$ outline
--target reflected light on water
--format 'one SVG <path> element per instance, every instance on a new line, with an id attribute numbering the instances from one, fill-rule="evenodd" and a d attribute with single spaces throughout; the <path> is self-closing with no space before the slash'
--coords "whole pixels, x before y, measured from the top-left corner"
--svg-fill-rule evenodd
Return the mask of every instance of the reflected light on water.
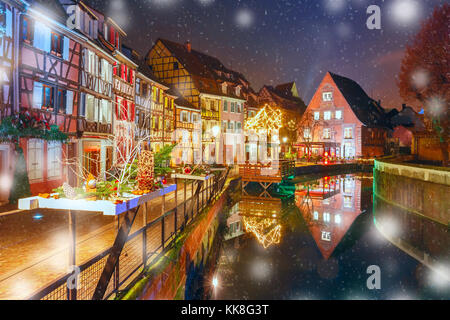
<path id="1" fill-rule="evenodd" d="M 276 244 L 280 244 L 282 236 L 282 226 L 274 219 L 269 218 L 253 217 L 243 217 L 243 220 L 246 231 L 253 233 L 256 237 L 259 243 L 263 245 L 264 249 Z"/>

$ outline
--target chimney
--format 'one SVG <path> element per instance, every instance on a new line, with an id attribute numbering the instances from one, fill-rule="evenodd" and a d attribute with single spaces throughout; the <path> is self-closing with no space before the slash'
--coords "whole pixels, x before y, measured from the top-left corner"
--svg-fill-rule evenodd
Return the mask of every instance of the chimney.
<path id="1" fill-rule="evenodd" d="M 191 53 L 191 44 L 189 40 L 187 42 L 186 40 L 185 47 L 188 53 Z"/>

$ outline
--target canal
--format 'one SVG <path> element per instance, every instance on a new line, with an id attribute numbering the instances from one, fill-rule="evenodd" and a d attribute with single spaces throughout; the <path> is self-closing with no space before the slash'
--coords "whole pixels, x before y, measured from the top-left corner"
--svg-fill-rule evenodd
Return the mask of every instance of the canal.
<path id="1" fill-rule="evenodd" d="M 277 189 L 278 196 L 269 199 L 248 195 L 242 196 L 231 206 L 224 219 L 226 226 L 217 248 L 217 260 L 204 273 L 202 284 L 203 299 L 260 300 L 293 299 L 450 299 L 450 239 L 448 227 L 428 219 L 413 214 L 373 197 L 373 175 L 368 172 L 317 178 Z M 187 297 L 200 298 L 194 294 L 187 292 Z"/>

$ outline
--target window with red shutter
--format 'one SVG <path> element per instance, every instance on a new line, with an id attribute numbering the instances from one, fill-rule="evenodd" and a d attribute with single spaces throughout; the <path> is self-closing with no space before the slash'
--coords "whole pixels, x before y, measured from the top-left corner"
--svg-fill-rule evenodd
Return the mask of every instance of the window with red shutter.
<path id="1" fill-rule="evenodd" d="M 129 120 L 130 122 L 134 122 L 135 118 L 135 105 L 133 102 L 130 107 L 130 116 Z"/>
<path id="2" fill-rule="evenodd" d="M 127 67 L 123 64 L 121 64 L 120 67 L 120 75 L 121 79 L 124 79 L 125 71 L 125 67 Z"/>
<path id="3" fill-rule="evenodd" d="M 114 29 L 115 28 L 109 27 L 110 32 L 109 36 L 110 38 L 109 40 L 112 45 L 116 46 L 116 41 L 115 37 L 116 33 Z"/>
<path id="4" fill-rule="evenodd" d="M 120 33 L 116 32 L 115 47 L 118 48 L 119 48 L 119 34 Z"/>
<path id="5" fill-rule="evenodd" d="M 127 121 L 128 115 L 128 101 L 125 99 L 123 99 L 122 102 L 123 102 L 122 111 L 122 115 L 121 120 L 126 121 Z"/>
<path id="6" fill-rule="evenodd" d="M 113 73 L 113 74 L 117 76 L 118 72 L 118 69 L 117 62 L 114 62 Z"/>
<path id="7" fill-rule="evenodd" d="M 133 70 L 131 68 L 129 71 L 130 76 L 129 74 L 129 83 L 132 84 L 133 84 L 134 74 Z"/>

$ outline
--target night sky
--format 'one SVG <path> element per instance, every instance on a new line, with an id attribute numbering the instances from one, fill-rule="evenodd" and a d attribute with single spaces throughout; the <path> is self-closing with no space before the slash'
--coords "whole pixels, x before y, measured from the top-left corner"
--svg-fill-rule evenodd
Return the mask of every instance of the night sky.
<path id="1" fill-rule="evenodd" d="M 89 0 L 93 6 L 116 20 L 128 34 L 125 43 L 142 54 L 146 54 L 159 37 L 183 43 L 189 39 L 194 49 L 216 56 L 227 66 L 244 74 L 257 92 L 264 84 L 274 85 L 295 80 L 302 98 L 308 103 L 326 72 L 330 71 L 351 78 L 359 83 L 373 99 L 380 100 L 385 108 L 400 107 L 402 103 L 396 84 L 396 76 L 399 72 L 405 46 L 418 31 L 422 21 L 432 13 L 434 7 L 443 4 L 445 0 L 251 0 Z M 381 7 L 381 30 L 370 30 L 366 27 L 367 7 L 373 4 Z"/>

